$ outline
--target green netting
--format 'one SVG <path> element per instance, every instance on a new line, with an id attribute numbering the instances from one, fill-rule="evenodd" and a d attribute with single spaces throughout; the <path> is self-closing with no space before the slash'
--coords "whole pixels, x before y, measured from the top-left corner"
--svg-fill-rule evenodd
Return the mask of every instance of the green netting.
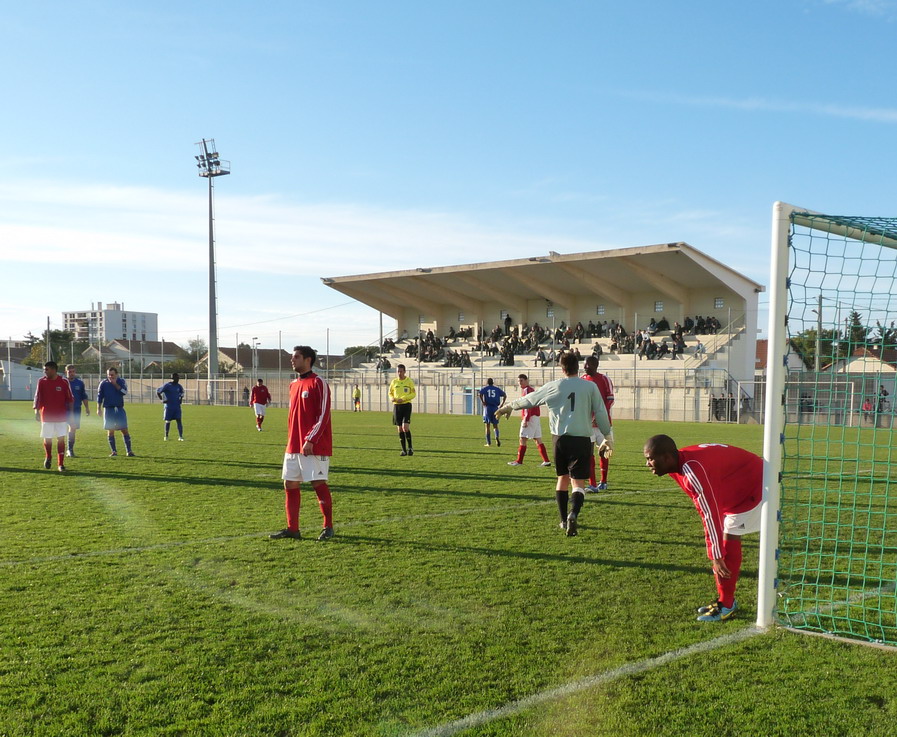
<path id="1" fill-rule="evenodd" d="M 785 386 L 785 411 L 779 552 L 778 621 L 790 627 L 897 645 L 897 458 L 893 449 L 895 373 L 897 358 L 897 219 L 828 216 L 794 213 L 789 236 L 788 327 L 790 359 L 804 370 L 790 371 Z"/>

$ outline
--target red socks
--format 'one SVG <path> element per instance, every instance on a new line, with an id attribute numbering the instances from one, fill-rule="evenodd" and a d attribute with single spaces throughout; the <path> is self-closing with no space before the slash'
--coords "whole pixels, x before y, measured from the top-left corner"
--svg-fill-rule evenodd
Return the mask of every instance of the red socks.
<path id="1" fill-rule="evenodd" d="M 516 461 L 518 464 L 522 464 L 526 451 L 526 445 L 519 445 L 517 457 Z"/>
<path id="2" fill-rule="evenodd" d="M 301 498 L 301 492 L 299 488 L 291 489 L 287 488 L 285 491 L 285 508 L 286 512 L 287 526 L 290 531 L 295 532 L 299 530 L 299 514 Z"/>
<path id="3" fill-rule="evenodd" d="M 332 512 L 332 499 L 329 487 L 326 483 L 320 483 L 315 489 L 323 519 L 323 527 L 333 527 Z"/>
<path id="4" fill-rule="evenodd" d="M 301 489 L 287 489 L 285 491 L 285 509 L 288 529 L 294 532 L 299 530 L 299 522 L 301 499 Z M 329 487 L 325 482 L 314 488 L 324 520 L 323 527 L 333 527 L 332 510 L 332 497 Z"/>
<path id="5" fill-rule="evenodd" d="M 602 457 L 599 459 L 601 474 L 601 482 L 606 483 L 607 481 L 609 465 L 609 459 Z"/>
<path id="6" fill-rule="evenodd" d="M 724 607 L 729 608 L 733 605 L 735 598 L 735 591 L 740 572 L 742 561 L 742 544 L 740 536 L 730 536 L 725 540 L 724 561 L 731 574 L 729 578 L 725 579 L 715 576 L 720 601 Z"/>
<path id="7" fill-rule="evenodd" d="M 594 454 L 590 457 L 590 464 L 589 479 L 590 485 L 594 487 L 596 484 L 596 466 Z"/>
<path id="8" fill-rule="evenodd" d="M 538 449 L 543 462 L 549 462 L 549 460 L 546 449 L 545 445 L 542 443 L 538 443 Z"/>

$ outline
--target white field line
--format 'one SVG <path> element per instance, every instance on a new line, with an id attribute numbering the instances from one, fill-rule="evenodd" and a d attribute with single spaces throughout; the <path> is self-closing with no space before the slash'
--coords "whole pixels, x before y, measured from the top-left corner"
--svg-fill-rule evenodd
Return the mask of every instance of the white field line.
<path id="1" fill-rule="evenodd" d="M 676 660 L 711 651 L 739 642 L 763 633 L 765 630 L 753 626 L 741 630 L 683 648 L 671 651 L 658 656 L 627 664 L 544 691 L 523 698 L 493 709 L 484 710 L 452 722 L 410 733 L 409 737 L 447 737 L 501 718 L 508 717 L 547 702 L 567 697 L 577 693 L 603 685 L 618 679 L 641 673 L 661 667 Z"/>
<path id="2" fill-rule="evenodd" d="M 456 721 L 410 733 L 408 737 L 447 737 L 486 723 L 516 714 L 549 701 L 567 697 L 576 693 L 603 685 L 617 679 L 633 675 L 657 668 L 679 659 L 717 649 L 749 638 L 767 631 L 761 628 L 750 627 L 708 641 L 665 653 L 659 656 L 628 664 L 511 702 L 502 706 L 475 713 Z M 821 613 L 895 590 L 895 584 L 887 584 L 871 591 L 854 594 L 843 601 L 832 602 L 816 611 Z M 822 634 L 785 626 L 787 630 L 800 634 Z M 838 638 L 850 644 L 869 644 L 864 642 L 845 638 Z M 890 646 L 879 645 L 884 648 L 893 650 Z"/>
<path id="3" fill-rule="evenodd" d="M 150 545 L 91 551 L 0 561 L 0 566 L 13 566 L 111 556 L 149 552 L 195 545 L 215 544 L 259 537 L 267 537 L 269 532 L 255 532 L 239 535 L 214 537 L 180 541 L 174 541 Z M 465 515 L 505 511 L 509 509 L 508 503 L 497 506 L 472 508 L 435 513 L 356 521 L 339 524 L 336 529 L 372 526 Z M 514 509 L 551 504 L 556 502 L 552 499 L 535 501 L 514 505 Z M 607 496 L 622 496 L 649 493 L 645 491 L 631 491 L 627 492 L 604 492 L 597 499 Z"/>

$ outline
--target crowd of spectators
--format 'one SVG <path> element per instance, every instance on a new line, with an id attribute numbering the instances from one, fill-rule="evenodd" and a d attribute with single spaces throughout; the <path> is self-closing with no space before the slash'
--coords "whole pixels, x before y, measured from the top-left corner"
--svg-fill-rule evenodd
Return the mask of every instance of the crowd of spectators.
<path id="1" fill-rule="evenodd" d="M 460 341 L 471 342 L 474 351 L 490 357 L 498 357 L 501 366 L 513 366 L 519 355 L 533 356 L 535 366 L 544 366 L 558 363 L 563 354 L 570 351 L 582 357 L 577 345 L 605 338 L 610 340 L 609 351 L 615 354 L 638 355 L 639 359 L 658 360 L 667 357 L 674 360 L 683 356 L 686 349 L 686 335 L 714 335 L 722 328 L 719 320 L 712 316 L 686 317 L 681 325 L 677 320 L 671 327 L 665 316 L 656 321 L 653 316 L 645 327 L 628 333 L 622 325 L 613 320 L 567 325 L 564 320 L 554 328 L 542 326 L 538 323 L 515 325 L 507 314 L 501 324 L 497 324 L 488 332 L 472 326 L 450 327 L 442 339 L 431 329 L 421 336 L 410 339 L 404 330 L 398 342 L 405 343 L 404 354 L 405 358 L 419 358 L 422 362 L 439 363 L 446 367 L 468 368 L 472 365 L 468 350 L 451 348 L 451 344 Z M 383 353 L 390 353 L 396 349 L 396 343 L 387 337 L 382 344 Z M 600 343 L 594 343 L 591 351 L 600 361 L 603 351 Z M 703 355 L 703 343 L 699 342 L 694 355 Z M 383 356 L 378 363 L 378 371 L 382 361 L 389 361 Z"/>

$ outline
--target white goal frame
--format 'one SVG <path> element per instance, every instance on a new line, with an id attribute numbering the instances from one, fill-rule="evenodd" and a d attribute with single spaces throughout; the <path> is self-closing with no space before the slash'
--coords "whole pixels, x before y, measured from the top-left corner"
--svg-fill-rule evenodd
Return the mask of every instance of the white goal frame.
<path id="1" fill-rule="evenodd" d="M 772 226 L 770 272 L 767 371 L 767 383 L 763 448 L 764 466 L 758 580 L 757 627 L 768 628 L 774 623 L 776 608 L 777 575 L 782 454 L 786 408 L 784 398 L 787 376 L 786 356 L 788 336 L 787 332 L 789 259 L 789 239 L 792 222 L 802 226 L 862 241 L 867 233 L 842 223 L 826 220 L 824 214 L 781 202 L 775 202 L 772 209 Z M 876 237 L 877 243 L 897 249 L 897 240 L 881 234 Z"/>

